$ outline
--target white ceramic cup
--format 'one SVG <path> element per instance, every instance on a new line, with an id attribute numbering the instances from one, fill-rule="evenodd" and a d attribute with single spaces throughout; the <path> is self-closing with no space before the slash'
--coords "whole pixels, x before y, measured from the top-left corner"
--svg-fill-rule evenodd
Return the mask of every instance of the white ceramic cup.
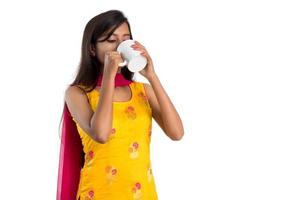
<path id="1" fill-rule="evenodd" d="M 130 39 L 122 42 L 121 42 L 117 48 L 117 50 L 121 55 L 124 60 L 124 62 L 123 63 L 119 63 L 119 67 L 123 67 L 127 65 L 127 68 L 132 72 L 137 72 L 143 69 L 147 64 L 147 60 L 144 56 L 140 55 L 141 51 L 135 50 L 130 46 L 135 43 L 135 41 Z"/>

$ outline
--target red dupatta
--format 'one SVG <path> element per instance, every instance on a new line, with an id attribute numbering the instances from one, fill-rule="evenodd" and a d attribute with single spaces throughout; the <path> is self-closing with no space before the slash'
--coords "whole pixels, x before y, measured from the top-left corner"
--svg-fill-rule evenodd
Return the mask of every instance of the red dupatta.
<path id="1" fill-rule="evenodd" d="M 82 142 L 75 123 L 72 118 L 72 116 L 67 106 L 66 102 L 64 102 L 63 115 L 63 120 L 61 141 L 60 148 L 59 168 L 58 170 L 57 193 L 56 200 L 75 200 L 76 198 L 79 183 L 80 179 L 80 174 L 81 168 L 84 163 L 84 155 Z M 115 77 L 115 87 L 128 85 L 133 81 L 125 79 L 121 73 L 117 73 Z M 101 86 L 103 77 L 102 74 L 98 77 L 97 86 Z"/>

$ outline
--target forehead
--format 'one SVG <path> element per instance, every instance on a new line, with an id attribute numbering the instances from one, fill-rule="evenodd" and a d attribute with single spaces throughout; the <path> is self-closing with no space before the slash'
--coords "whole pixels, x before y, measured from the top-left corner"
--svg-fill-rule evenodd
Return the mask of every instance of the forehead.
<path id="1" fill-rule="evenodd" d="M 118 28 L 116 28 L 112 35 L 119 36 L 130 35 L 129 31 L 129 27 L 128 27 L 127 23 L 123 22 L 125 23 L 121 24 Z"/>
<path id="2" fill-rule="evenodd" d="M 126 22 L 124 22 L 124 23 L 119 26 L 119 27 L 115 29 L 113 33 L 112 33 L 110 37 L 123 37 L 127 36 L 130 37 L 130 33 L 129 28 Z M 108 31 L 101 36 L 100 39 L 104 39 L 103 38 L 107 37 L 110 31 L 110 30 Z"/>

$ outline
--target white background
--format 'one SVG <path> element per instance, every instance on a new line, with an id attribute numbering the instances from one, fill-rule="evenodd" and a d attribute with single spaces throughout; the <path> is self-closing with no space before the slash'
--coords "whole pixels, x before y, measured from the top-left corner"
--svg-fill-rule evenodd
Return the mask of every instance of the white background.
<path id="1" fill-rule="evenodd" d="M 0 35 L 1 115 L 1 134 L 0 199 L 25 199 L 50 200 L 55 199 L 60 144 L 58 130 L 62 110 L 64 90 L 73 79 L 79 63 L 82 36 L 85 25 L 93 16 L 110 9 L 118 9 L 124 12 L 131 24 L 133 37 L 146 47 L 154 62 L 154 66 L 160 80 L 180 115 L 184 124 L 185 134 L 181 141 L 172 141 L 162 131 L 154 121 L 151 146 L 151 156 L 158 195 L 160 200 L 181 200 L 185 199 L 198 200 L 265 200 L 272 199 L 293 200 L 300 199 L 300 129 L 299 125 L 300 115 L 299 73 L 300 61 L 300 8 L 297 1 L 284 0 L 280 1 L 255 0 L 249 1 L 162 1 L 158 2 L 134 0 L 128 1 L 17 1 L 0 1 Z M 138 73 L 136 77 L 139 81 L 148 82 Z"/>

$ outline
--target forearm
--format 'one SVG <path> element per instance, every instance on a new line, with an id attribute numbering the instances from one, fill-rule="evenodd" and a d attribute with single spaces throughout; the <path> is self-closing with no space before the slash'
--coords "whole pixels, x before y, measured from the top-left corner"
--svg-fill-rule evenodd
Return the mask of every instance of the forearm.
<path id="1" fill-rule="evenodd" d="M 113 106 L 114 82 L 114 78 L 110 77 L 104 77 L 102 81 L 102 83 L 99 100 L 95 111 L 93 116 L 91 120 L 91 126 L 93 131 L 94 129 L 94 132 L 96 139 L 102 143 L 106 142 L 112 128 L 112 120 Z"/>
<path id="2" fill-rule="evenodd" d="M 161 112 L 161 116 L 166 133 L 172 138 L 181 138 L 183 135 L 184 129 L 183 131 L 183 126 L 182 122 L 178 113 L 167 94 L 162 85 L 157 75 L 155 74 L 149 78 L 149 81 L 152 87 L 155 94 L 160 107 Z"/>

